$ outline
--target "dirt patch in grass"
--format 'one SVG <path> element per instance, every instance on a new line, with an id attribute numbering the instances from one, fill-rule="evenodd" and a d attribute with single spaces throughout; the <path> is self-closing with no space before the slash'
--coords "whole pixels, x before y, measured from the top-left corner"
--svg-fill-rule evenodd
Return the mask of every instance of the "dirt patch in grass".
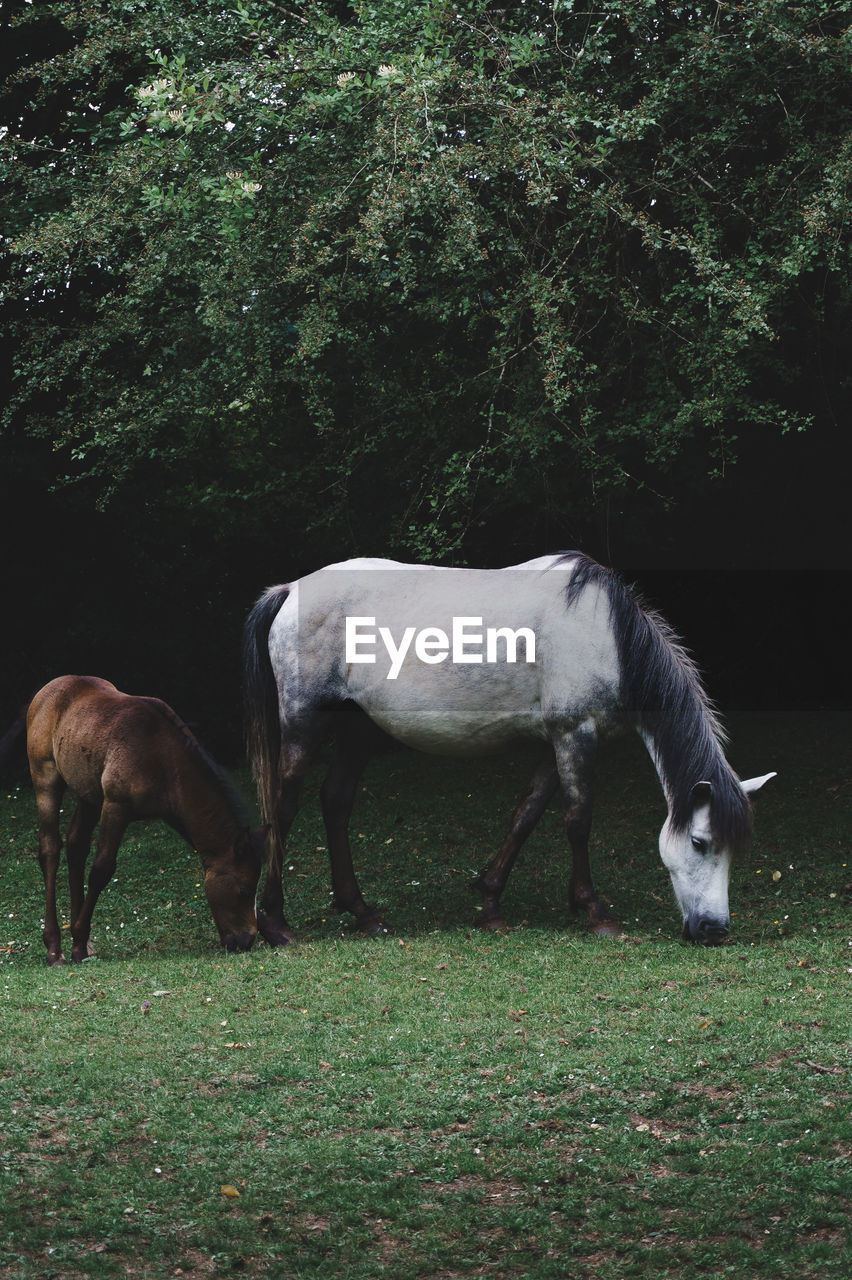
<path id="1" fill-rule="evenodd" d="M 656 1117 L 646 1117 L 637 1112 L 628 1112 L 628 1118 L 634 1130 L 638 1133 L 646 1133 L 650 1136 L 664 1142 L 670 1142 L 678 1140 L 684 1137 L 684 1125 L 677 1126 L 672 1122 Z"/>
<path id="2" fill-rule="evenodd" d="M 684 1082 L 675 1086 L 689 1096 L 694 1097 L 701 1097 L 716 1101 L 729 1101 L 740 1096 L 741 1090 L 732 1086 L 721 1086 L 692 1082 L 688 1083 Z"/>
<path id="3" fill-rule="evenodd" d="M 494 1180 L 475 1174 L 462 1174 L 446 1182 L 433 1184 L 431 1197 L 439 1200 L 450 1195 L 468 1192 L 474 1192 L 493 1203 L 504 1203 L 514 1198 L 528 1194 L 530 1190 L 525 1184 L 510 1180 Z M 430 1206 L 437 1209 L 441 1205 L 435 1204 Z"/>
<path id="4" fill-rule="evenodd" d="M 751 1064 L 753 1069 L 757 1069 L 761 1068 L 773 1070 L 789 1059 L 796 1056 L 801 1053 L 801 1046 L 796 1047 L 780 1050 L 771 1054 L 761 1062 L 756 1062 Z"/>
<path id="5" fill-rule="evenodd" d="M 300 1233 L 312 1234 L 316 1234 L 328 1231 L 331 1225 L 331 1221 L 330 1217 L 325 1215 L 312 1213 L 308 1213 L 302 1215 L 294 1224 L 294 1230 Z"/>
<path id="6" fill-rule="evenodd" d="M 845 1241 L 847 1234 L 847 1227 L 823 1227 L 804 1232 L 798 1233 L 796 1239 L 801 1242 L 817 1240 L 821 1240 L 829 1242 L 836 1242 Z"/>
<path id="7" fill-rule="evenodd" d="M 0 1267 L 0 1280 L 19 1280 L 24 1273 L 18 1263 Z M 62 1280 L 91 1280 L 90 1272 L 86 1271 L 80 1271 L 63 1267 Z M 46 1265 L 41 1275 L 55 1275 Z"/>
<path id="8" fill-rule="evenodd" d="M 197 1251 L 186 1250 L 175 1267 L 173 1273 L 175 1277 L 184 1277 L 188 1280 L 195 1280 L 199 1277 L 205 1277 L 215 1274 L 217 1266 L 214 1260 Z M 134 1269 L 128 1268 L 125 1273 L 130 1276 L 134 1276 Z"/>

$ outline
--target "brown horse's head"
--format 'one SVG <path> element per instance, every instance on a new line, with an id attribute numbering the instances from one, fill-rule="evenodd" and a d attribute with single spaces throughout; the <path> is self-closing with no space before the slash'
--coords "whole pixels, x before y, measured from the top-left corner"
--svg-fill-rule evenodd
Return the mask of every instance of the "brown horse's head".
<path id="1" fill-rule="evenodd" d="M 266 827 L 255 831 L 244 831 L 233 847 L 230 858 L 204 863 L 204 890 L 223 945 L 230 951 L 250 950 L 257 934 L 256 895 L 266 841 Z"/>

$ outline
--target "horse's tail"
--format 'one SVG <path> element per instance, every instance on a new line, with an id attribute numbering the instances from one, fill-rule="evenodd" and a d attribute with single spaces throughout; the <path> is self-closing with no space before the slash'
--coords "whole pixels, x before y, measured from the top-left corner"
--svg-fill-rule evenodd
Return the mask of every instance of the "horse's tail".
<path id="1" fill-rule="evenodd" d="M 12 724 L 0 740 L 0 777 L 4 774 L 8 765 L 18 751 L 26 732 L 26 720 L 29 704 L 28 702 L 20 710 Z"/>
<path id="2" fill-rule="evenodd" d="M 269 655 L 268 642 L 269 632 L 275 617 L 290 593 L 290 585 L 280 585 L 268 589 L 257 601 L 246 620 L 243 645 L 243 689 L 247 752 L 256 782 L 263 819 L 276 831 L 276 800 L 280 751 L 280 729 L 277 684 Z M 276 838 L 270 846 L 275 849 L 278 843 Z"/>

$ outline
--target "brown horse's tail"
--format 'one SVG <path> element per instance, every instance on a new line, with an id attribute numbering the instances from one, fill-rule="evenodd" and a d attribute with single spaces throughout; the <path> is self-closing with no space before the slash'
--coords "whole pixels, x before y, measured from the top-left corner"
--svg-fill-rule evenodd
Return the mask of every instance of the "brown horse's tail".
<path id="1" fill-rule="evenodd" d="M 26 703 L 20 710 L 15 720 L 0 740 L 0 777 L 4 774 L 10 762 L 17 753 L 25 737 L 26 729 L 26 720 L 29 703 Z"/>
<path id="2" fill-rule="evenodd" d="M 271 857 L 276 857 L 279 846 L 277 827 L 276 801 L 280 752 L 280 727 L 277 684 L 270 659 L 268 645 L 269 632 L 275 617 L 290 593 L 289 585 L 271 587 L 260 597 L 251 611 L 245 624 L 243 647 L 243 686 L 247 752 L 257 785 L 259 800 L 264 822 L 272 826 L 274 837 L 270 843 Z"/>

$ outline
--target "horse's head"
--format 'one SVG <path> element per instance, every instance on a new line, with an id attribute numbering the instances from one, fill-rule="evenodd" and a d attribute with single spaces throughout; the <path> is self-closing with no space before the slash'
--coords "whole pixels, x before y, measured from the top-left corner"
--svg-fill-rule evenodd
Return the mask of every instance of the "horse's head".
<path id="1" fill-rule="evenodd" d="M 253 945 L 257 932 L 256 895 L 266 842 L 267 827 L 253 831 L 243 831 L 226 858 L 204 860 L 204 890 L 223 945 L 230 951 L 249 950 Z"/>
<path id="2" fill-rule="evenodd" d="M 684 939 L 708 945 L 717 945 L 725 940 L 729 931 L 728 884 L 732 850 L 714 836 L 711 821 L 712 787 L 709 782 L 700 782 L 693 788 L 691 819 L 685 829 L 676 829 L 669 817 L 662 828 L 659 844 L 662 861 L 669 871 L 675 895 L 682 914 Z M 776 774 L 772 773 L 751 779 L 739 783 L 746 796 L 758 790 Z"/>

